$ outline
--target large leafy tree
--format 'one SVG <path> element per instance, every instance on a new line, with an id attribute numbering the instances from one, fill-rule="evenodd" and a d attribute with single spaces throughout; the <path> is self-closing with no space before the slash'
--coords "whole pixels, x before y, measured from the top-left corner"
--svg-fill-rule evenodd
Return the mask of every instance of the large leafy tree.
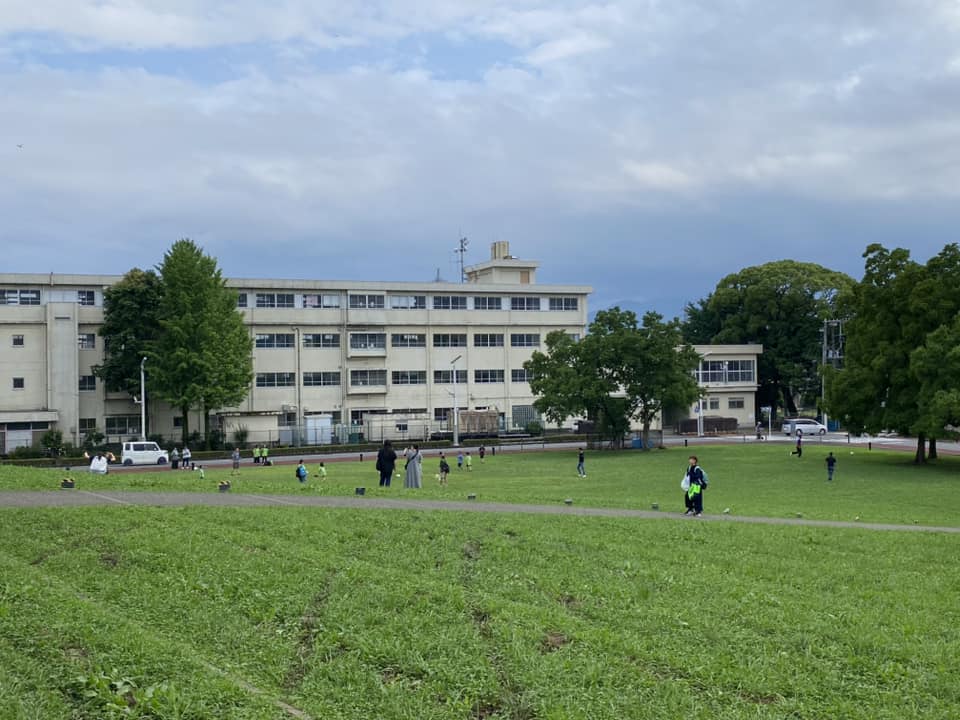
<path id="1" fill-rule="evenodd" d="M 643 424 L 645 447 L 649 447 L 649 428 L 651 422 L 664 406 L 691 402 L 697 397 L 698 389 L 692 373 L 697 363 L 697 354 L 690 348 L 683 345 L 678 321 L 666 322 L 657 313 L 647 313 L 640 328 L 635 313 L 614 308 L 598 312 L 585 337 L 578 342 L 559 330 L 546 337 L 546 353 L 535 352 L 525 366 L 530 376 L 531 388 L 538 396 L 534 406 L 554 422 L 561 422 L 570 416 L 583 415 L 596 423 L 601 434 L 619 445 L 635 417 Z"/>
<path id="2" fill-rule="evenodd" d="M 818 369 L 822 355 L 822 333 L 824 321 L 837 316 L 837 297 L 855 283 L 850 277 L 816 264 L 785 260 L 747 268 L 723 278 L 709 296 L 685 307 L 684 338 L 691 343 L 763 343 L 764 351 L 758 361 L 758 404 L 784 407 L 789 414 L 796 414 L 798 400 L 815 398 L 820 385 Z"/>
<path id="3" fill-rule="evenodd" d="M 928 437 L 931 441 L 931 454 L 935 454 L 935 439 L 948 436 L 957 414 L 953 405 L 959 376 L 953 343 L 958 339 L 957 314 L 960 309 L 960 248 L 950 244 L 923 266 L 912 260 L 908 250 L 900 248 L 890 250 L 874 243 L 865 250 L 865 270 L 863 278 L 841 299 L 840 306 L 847 317 L 844 370 L 836 372 L 828 371 L 828 405 L 835 414 L 842 415 L 852 429 L 874 433 L 887 429 L 917 436 L 916 462 L 926 460 L 924 444 Z"/>
<path id="4" fill-rule="evenodd" d="M 247 395 L 252 373 L 252 344 L 236 306 L 236 295 L 228 289 L 215 260 L 189 239 L 182 239 L 174 244 L 165 255 L 159 269 L 163 290 L 159 313 L 161 332 L 150 353 L 153 382 L 163 398 L 183 413 L 183 441 L 189 436 L 189 411 L 195 407 L 204 410 L 204 435 L 209 439 L 209 410 L 215 407 L 237 404 Z"/>
<path id="5" fill-rule="evenodd" d="M 160 280 L 156 273 L 135 268 L 131 270 L 117 283 L 106 289 L 104 296 L 104 321 L 99 331 L 105 347 L 105 355 L 103 363 L 93 368 L 93 373 L 103 381 L 108 390 L 128 393 L 132 396 L 140 396 L 140 364 L 157 338 L 159 332 L 158 311 L 162 289 Z"/>

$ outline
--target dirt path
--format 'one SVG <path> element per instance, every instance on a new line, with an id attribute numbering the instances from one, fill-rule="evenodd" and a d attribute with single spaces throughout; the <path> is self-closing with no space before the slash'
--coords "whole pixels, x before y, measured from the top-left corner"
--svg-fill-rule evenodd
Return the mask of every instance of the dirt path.
<path id="1" fill-rule="evenodd" d="M 466 501 L 400 500 L 346 496 L 305 497 L 224 493 L 165 493 L 110 491 L 97 492 L 85 491 L 9 491 L 0 493 L 0 508 L 103 506 L 148 506 L 171 507 L 194 505 L 225 507 L 264 507 L 273 506 L 383 509 L 402 510 L 474 512 L 633 518 L 644 519 L 683 519 L 689 522 L 734 522 L 756 524 L 862 529 L 880 531 L 960 533 L 960 527 L 891 524 L 726 515 L 706 515 L 698 519 L 686 518 L 679 513 L 625 509 L 543 505 L 531 505 Z"/>

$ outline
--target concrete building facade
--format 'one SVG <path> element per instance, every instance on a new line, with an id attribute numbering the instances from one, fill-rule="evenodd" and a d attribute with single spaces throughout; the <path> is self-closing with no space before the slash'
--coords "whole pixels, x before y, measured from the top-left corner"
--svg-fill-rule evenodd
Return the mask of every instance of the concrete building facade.
<path id="1" fill-rule="evenodd" d="M 586 332 L 590 286 L 536 285 L 538 263 L 514 258 L 506 243 L 494 243 L 489 261 L 465 269 L 465 282 L 352 282 L 309 280 L 229 279 L 226 284 L 238 293 L 238 305 L 253 340 L 254 379 L 247 397 L 238 407 L 219 409 L 216 420 L 229 441 L 238 429 L 248 432 L 248 442 L 283 442 L 325 439 L 419 439 L 450 429 L 454 405 L 471 412 L 496 413 L 502 430 L 521 429 L 537 417 L 523 364 L 554 329 L 579 337 Z M 140 406 L 128 394 L 107 392 L 92 370 L 105 357 L 101 335 L 104 291 L 122 276 L 42 274 L 0 274 L 0 452 L 37 441 L 37 434 L 54 427 L 77 445 L 95 428 L 113 442 L 140 435 Z M 168 405 L 147 397 L 148 432 L 178 439 L 183 420 Z M 190 428 L 200 427 L 200 417 L 191 415 Z"/>

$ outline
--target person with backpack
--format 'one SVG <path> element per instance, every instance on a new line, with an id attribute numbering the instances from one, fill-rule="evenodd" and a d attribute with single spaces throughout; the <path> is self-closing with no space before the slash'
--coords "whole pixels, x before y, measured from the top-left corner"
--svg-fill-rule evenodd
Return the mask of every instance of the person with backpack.
<path id="1" fill-rule="evenodd" d="M 308 476 L 308 472 L 304 464 L 302 459 L 301 459 L 296 469 L 296 476 L 300 483 L 305 483 Z"/>
<path id="2" fill-rule="evenodd" d="M 686 509 L 685 514 L 701 518 L 703 510 L 703 492 L 708 485 L 707 475 L 698 464 L 698 456 L 691 455 L 688 459 L 688 467 L 681 482 L 681 487 L 685 492 L 684 497 Z"/>

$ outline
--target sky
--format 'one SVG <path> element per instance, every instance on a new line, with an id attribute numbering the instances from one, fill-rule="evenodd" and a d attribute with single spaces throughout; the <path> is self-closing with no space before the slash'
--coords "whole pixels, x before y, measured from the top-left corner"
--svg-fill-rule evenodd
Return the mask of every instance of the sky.
<path id="1" fill-rule="evenodd" d="M 686 303 L 707 295 L 721 278 L 744 267 L 785 258 L 814 262 L 860 277 L 868 243 L 907 247 L 922 261 L 960 237 L 960 0 L 808 0 L 796 4 L 761 0 L 640 0 L 593 3 L 564 0 L 386 0 L 352 3 L 329 0 L 0 0 L 0 272 L 115 273 L 156 265 L 173 241 L 189 236 L 215 257 L 226 276 L 423 281 L 457 278 L 454 251 L 459 237 L 469 238 L 468 264 L 488 260 L 490 242 L 507 239 L 515 256 L 541 261 L 537 282 L 594 286 L 591 311 L 611 305 L 678 316 Z"/>

